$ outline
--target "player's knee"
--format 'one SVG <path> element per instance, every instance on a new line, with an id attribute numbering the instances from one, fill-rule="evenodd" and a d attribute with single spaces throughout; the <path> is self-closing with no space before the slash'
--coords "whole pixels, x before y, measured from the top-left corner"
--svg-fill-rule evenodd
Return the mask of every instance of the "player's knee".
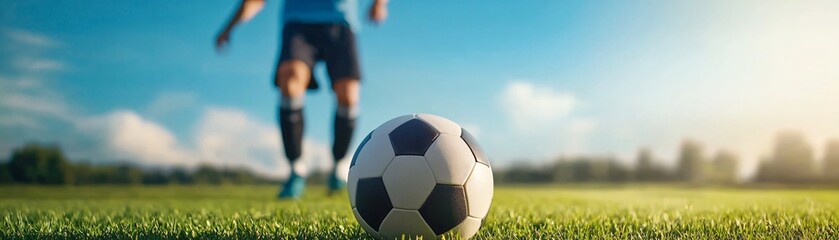
<path id="1" fill-rule="evenodd" d="M 358 97 L 356 96 L 350 96 L 348 95 L 340 96 L 340 94 L 338 98 L 337 96 L 337 101 L 341 106 L 352 107 L 357 105 L 358 103 Z"/>
<path id="2" fill-rule="evenodd" d="M 352 107 L 357 105 L 359 101 L 359 87 L 360 89 L 359 81 L 352 79 L 344 79 L 336 82 L 333 87 L 336 95 L 336 99 L 339 105 L 343 106 Z"/>
<path id="3" fill-rule="evenodd" d="M 310 78 L 310 74 L 307 68 L 308 68 L 304 63 L 290 62 L 281 64 L 277 73 L 275 80 L 283 95 L 293 97 L 302 96 L 305 92 L 306 86 Z"/>

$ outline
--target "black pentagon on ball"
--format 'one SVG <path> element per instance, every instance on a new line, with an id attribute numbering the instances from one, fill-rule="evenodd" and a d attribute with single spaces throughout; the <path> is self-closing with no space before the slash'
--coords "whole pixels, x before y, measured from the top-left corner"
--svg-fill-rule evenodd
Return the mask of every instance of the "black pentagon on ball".
<path id="1" fill-rule="evenodd" d="M 485 165 L 489 166 L 489 162 L 483 150 L 478 143 L 475 137 L 469 133 L 466 129 L 462 129 L 461 134 L 461 138 L 464 140 L 471 150 L 476 159 L 476 161 Z"/>
<path id="2" fill-rule="evenodd" d="M 392 205 L 387 192 L 382 178 L 367 178 L 359 179 L 358 182 L 356 192 L 356 208 L 359 214 L 367 224 L 375 230 L 378 231 L 381 224 L 384 219 L 392 209 Z"/>
<path id="3" fill-rule="evenodd" d="M 361 142 L 354 153 L 354 154 L 352 158 L 350 167 L 354 166 L 357 160 L 358 156 L 360 152 L 368 141 L 369 141 L 372 135 L 372 132 L 370 132 Z"/>
<path id="4" fill-rule="evenodd" d="M 423 121 L 418 119 L 412 119 L 400 125 L 388 134 L 395 154 L 398 155 L 424 155 L 427 150 L 440 133 L 435 128 Z"/>
<path id="5" fill-rule="evenodd" d="M 468 211 L 465 193 L 463 186 L 455 185 L 451 185 L 437 184 L 428 197 L 422 206 L 419 211 L 423 218 L 437 235 L 442 234 L 452 229 L 462 222 L 467 217 Z"/>

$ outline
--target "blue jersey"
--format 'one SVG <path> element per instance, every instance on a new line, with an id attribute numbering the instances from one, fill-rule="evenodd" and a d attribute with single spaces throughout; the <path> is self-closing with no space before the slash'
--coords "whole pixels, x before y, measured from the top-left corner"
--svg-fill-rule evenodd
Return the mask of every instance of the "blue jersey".
<path id="1" fill-rule="evenodd" d="M 316 23 L 341 23 L 349 25 L 352 29 L 357 31 L 358 27 L 357 6 L 357 0 L 285 0 L 282 21 L 287 22 Z"/>

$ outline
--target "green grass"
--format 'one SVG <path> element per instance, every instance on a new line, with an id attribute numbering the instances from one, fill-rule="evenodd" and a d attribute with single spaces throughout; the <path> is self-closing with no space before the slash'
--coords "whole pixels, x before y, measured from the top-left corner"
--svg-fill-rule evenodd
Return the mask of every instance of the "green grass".
<path id="1" fill-rule="evenodd" d="M 356 239 L 367 237 L 352 216 L 346 196 L 325 197 L 323 188 L 309 188 L 306 197 L 299 201 L 277 201 L 273 197 L 277 189 L 272 186 L 197 186 L 133 187 L 111 186 L 72 187 L 0 186 L 0 239 L 21 238 L 39 239 L 50 238 L 137 238 L 141 239 L 170 238 L 246 238 L 321 239 Z M 662 187 L 602 188 L 580 186 L 571 188 L 527 187 L 497 187 L 493 206 L 476 239 L 554 238 L 620 238 L 753 239 L 839 239 L 839 190 L 753 190 L 731 189 L 686 189 Z"/>

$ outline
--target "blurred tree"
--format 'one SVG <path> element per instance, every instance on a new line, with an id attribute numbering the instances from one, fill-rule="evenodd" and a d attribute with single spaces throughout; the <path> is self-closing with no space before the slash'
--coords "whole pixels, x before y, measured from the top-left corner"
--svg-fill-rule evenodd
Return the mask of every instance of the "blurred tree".
<path id="1" fill-rule="evenodd" d="M 11 183 L 13 182 L 13 179 L 11 174 L 9 171 L 8 165 L 7 163 L 4 163 L 0 164 L 0 184 Z"/>
<path id="2" fill-rule="evenodd" d="M 553 166 L 553 170 L 550 177 L 552 181 L 557 182 L 570 182 L 574 181 L 575 174 L 574 163 L 570 159 L 560 158 L 555 161 Z"/>
<path id="3" fill-rule="evenodd" d="M 777 135 L 772 157 L 762 162 L 757 175 L 757 180 L 761 181 L 776 182 L 808 182 L 817 179 L 817 173 L 815 165 L 813 149 L 800 132 L 788 131 Z"/>
<path id="4" fill-rule="evenodd" d="M 166 175 L 162 169 L 149 169 L 143 172 L 142 173 L 142 183 L 148 185 L 159 185 L 168 184 L 170 180 L 169 176 Z"/>
<path id="5" fill-rule="evenodd" d="M 616 159 L 609 157 L 584 157 L 565 158 L 563 157 L 556 159 L 550 172 L 550 179 L 554 182 L 610 182 L 629 181 L 632 175 L 631 170 L 617 163 Z"/>
<path id="6" fill-rule="evenodd" d="M 634 173 L 629 167 L 619 164 L 617 160 L 611 157 L 608 162 L 608 168 L 607 181 L 612 182 L 628 182 L 633 180 Z"/>
<path id="7" fill-rule="evenodd" d="M 506 172 L 503 179 L 508 182 L 523 183 L 541 183 L 550 182 L 552 179 L 552 173 L 548 171 L 552 168 L 546 167 L 540 167 L 529 165 L 526 161 L 522 161 L 512 165 Z"/>
<path id="8" fill-rule="evenodd" d="M 681 147 L 679 155 L 678 172 L 678 176 L 681 180 L 694 183 L 702 183 L 705 179 L 704 173 L 705 167 L 705 161 L 702 152 L 702 146 L 697 142 L 688 139 L 683 141 Z"/>
<path id="9" fill-rule="evenodd" d="M 636 159 L 637 166 L 635 172 L 635 180 L 640 181 L 653 181 L 655 178 L 655 167 L 653 161 L 653 156 L 651 151 L 647 148 L 643 148 L 638 151 Z"/>
<path id="10" fill-rule="evenodd" d="M 90 184 L 96 183 L 96 171 L 93 166 L 85 161 L 72 165 L 72 169 L 75 179 L 75 184 L 79 185 Z"/>
<path id="11" fill-rule="evenodd" d="M 29 143 L 20 148 L 14 150 L 9 165 L 9 169 L 13 179 L 17 182 L 26 183 L 57 184 L 72 184 L 74 179 L 69 164 L 60 148 L 54 145 L 41 145 L 37 143 Z"/>
<path id="12" fill-rule="evenodd" d="M 185 184 L 189 184 L 193 183 L 193 178 L 191 174 L 185 170 L 181 168 L 177 168 L 173 170 L 169 176 L 170 179 L 169 182 L 174 183 Z"/>
<path id="13" fill-rule="evenodd" d="M 230 169 L 224 169 L 222 172 L 223 177 L 225 180 L 223 181 L 227 183 L 238 184 L 247 184 L 254 183 L 256 177 L 249 171 L 245 169 L 241 168 L 234 168 Z M 326 175 L 318 179 L 327 179 Z"/>
<path id="14" fill-rule="evenodd" d="M 735 183 L 737 180 L 737 176 L 739 167 L 739 160 L 737 156 L 733 153 L 729 151 L 723 150 L 719 150 L 712 161 L 711 170 L 710 174 L 715 182 L 722 183 Z"/>
<path id="15" fill-rule="evenodd" d="M 839 139 L 830 139 L 825 148 L 825 155 L 823 161 L 824 166 L 823 169 L 823 175 L 826 180 L 834 182 L 839 182 Z"/>
<path id="16" fill-rule="evenodd" d="M 506 179 L 506 173 L 508 172 L 499 169 L 497 168 L 493 169 L 492 168 L 493 174 L 493 182 L 496 184 L 502 184 L 510 182 Z"/>
<path id="17" fill-rule="evenodd" d="M 572 181 L 577 182 L 584 182 L 593 180 L 593 174 L 592 176 L 593 171 L 590 170 L 591 166 L 591 162 L 584 159 L 573 159 L 569 162 L 571 165 L 571 169 L 573 170 L 572 175 Z"/>
<path id="18" fill-rule="evenodd" d="M 223 183 L 223 178 L 222 174 L 219 170 L 212 166 L 208 165 L 201 165 L 196 170 L 193 175 L 194 183 L 203 184 L 211 184 L 218 185 Z"/>
<path id="19" fill-rule="evenodd" d="M 14 150 L 10 160 L 6 163 L 0 163 L 0 183 L 17 182 L 31 184 L 165 184 L 173 183 L 190 184 L 196 183 L 211 184 L 220 184 L 224 183 L 239 184 L 274 183 L 275 181 L 256 175 L 246 168 L 219 169 L 208 165 L 199 166 L 196 170 L 191 172 L 181 168 L 174 168 L 168 174 L 166 169 L 146 169 L 130 164 L 108 165 L 94 165 L 85 161 L 75 164 L 70 163 L 57 145 L 43 145 L 36 143 L 30 143 Z M 130 161 L 115 161 L 125 163 Z"/>
<path id="20" fill-rule="evenodd" d="M 588 173 L 588 178 L 580 180 L 587 181 L 604 182 L 608 181 L 609 177 L 610 169 L 613 165 L 611 159 L 607 158 L 582 158 L 578 160 L 581 163 L 587 163 Z"/>
<path id="21" fill-rule="evenodd" d="M 757 170 L 753 180 L 760 182 L 770 182 L 774 180 L 773 177 L 778 175 L 776 172 L 776 167 L 772 166 L 770 157 L 762 157 L 759 161 Z"/>
<path id="22" fill-rule="evenodd" d="M 92 166 L 92 175 L 90 176 L 91 180 L 91 183 L 98 184 L 112 184 L 121 183 L 116 179 L 119 178 L 116 168 L 118 166 L 108 165 L 102 165 L 98 166 Z"/>
<path id="23" fill-rule="evenodd" d="M 141 184 L 142 182 L 143 171 L 137 167 L 127 164 L 117 166 L 113 171 L 115 174 L 111 183 L 122 184 Z"/>
<path id="24" fill-rule="evenodd" d="M 668 169 L 655 162 L 655 158 L 651 151 L 647 148 L 643 148 L 639 150 L 637 155 L 636 160 L 637 165 L 634 172 L 633 171 L 635 181 L 646 182 L 654 182 L 667 181 L 671 180 L 671 174 Z"/>

